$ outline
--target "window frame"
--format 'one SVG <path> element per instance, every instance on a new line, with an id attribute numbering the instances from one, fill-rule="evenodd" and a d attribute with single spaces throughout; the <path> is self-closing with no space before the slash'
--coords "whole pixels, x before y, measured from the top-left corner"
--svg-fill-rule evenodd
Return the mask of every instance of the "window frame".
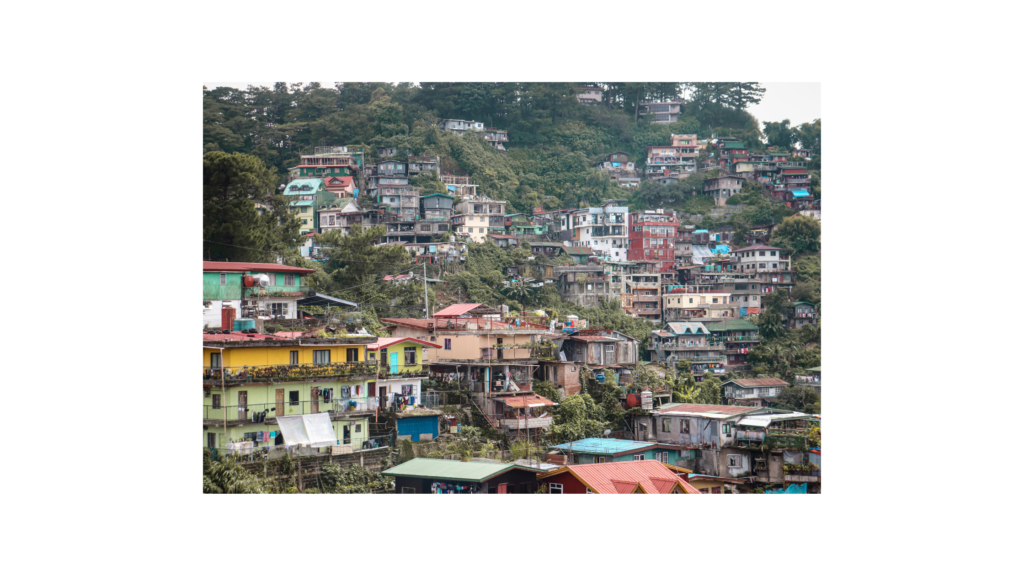
<path id="1" fill-rule="evenodd" d="M 548 483 L 548 494 L 564 494 L 564 488 L 563 484 L 559 483 Z"/>
<path id="2" fill-rule="evenodd" d="M 645 461 L 645 454 L 634 454 L 633 457 L 633 461 Z"/>
<path id="3" fill-rule="evenodd" d="M 220 286 L 226 286 L 226 278 L 227 274 L 225 273 L 220 273 Z"/>
<path id="4" fill-rule="evenodd" d="M 323 350 L 313 350 L 313 364 L 327 364 L 331 363 L 331 358 L 330 349 Z M 327 355 L 325 360 L 324 355 Z"/>
<path id="5" fill-rule="evenodd" d="M 299 353 L 297 350 L 289 351 L 289 365 L 298 365 L 299 361 Z"/>

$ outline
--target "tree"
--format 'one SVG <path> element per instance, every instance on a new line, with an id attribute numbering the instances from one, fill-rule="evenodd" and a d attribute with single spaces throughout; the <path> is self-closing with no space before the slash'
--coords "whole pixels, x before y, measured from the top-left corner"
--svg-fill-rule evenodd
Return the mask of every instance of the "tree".
<path id="1" fill-rule="evenodd" d="M 554 410 L 554 423 L 551 429 L 552 440 L 556 443 L 561 443 L 593 437 L 601 437 L 608 424 L 605 420 L 605 413 L 603 407 L 595 402 L 590 395 L 585 393 L 564 398 Z"/>
<path id="2" fill-rule="evenodd" d="M 273 493 L 273 484 L 266 479 L 247 471 L 231 456 L 224 457 L 220 460 L 214 461 L 209 450 L 204 448 L 203 455 L 203 494 L 264 494 Z"/>
<path id="3" fill-rule="evenodd" d="M 796 142 L 799 142 L 801 148 L 810 150 L 815 157 L 821 154 L 821 120 L 817 119 L 812 122 L 800 124 L 794 130 L 794 137 Z"/>
<path id="4" fill-rule="evenodd" d="M 273 194 L 278 178 L 257 158 L 247 154 L 214 151 L 203 155 L 203 249 L 205 258 L 220 261 L 224 260 L 262 262 L 273 262 L 279 256 L 294 252 L 301 240 L 299 220 L 289 211 L 283 196 Z M 257 202 L 265 208 L 262 214 L 257 208 Z"/>
<path id="5" fill-rule="evenodd" d="M 820 397 L 811 387 L 791 385 L 784 388 L 782 390 L 776 398 L 774 406 L 781 409 L 790 410 L 811 414 L 816 414 L 821 412 Z"/>
<path id="6" fill-rule="evenodd" d="M 392 493 L 394 484 L 392 479 L 384 476 L 379 471 L 372 471 L 364 467 L 356 465 L 343 468 L 337 463 L 321 464 L 319 476 L 320 484 L 325 493 L 346 494 Z"/>
<path id="7" fill-rule="evenodd" d="M 794 142 L 794 134 L 790 127 L 790 120 L 786 119 L 780 122 L 763 122 L 764 126 L 764 134 L 767 138 L 767 145 L 789 151 L 792 147 Z"/>
<path id="8" fill-rule="evenodd" d="M 820 251 L 820 238 L 821 232 L 820 223 L 812 217 L 798 216 L 792 216 L 782 221 L 772 232 L 772 242 L 780 247 L 793 250 L 796 257 L 805 254 L 813 254 Z"/>

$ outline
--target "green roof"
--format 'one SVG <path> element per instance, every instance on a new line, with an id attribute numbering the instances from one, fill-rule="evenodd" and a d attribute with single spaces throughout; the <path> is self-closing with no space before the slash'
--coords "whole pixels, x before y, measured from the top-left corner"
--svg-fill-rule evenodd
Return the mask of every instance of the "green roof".
<path id="1" fill-rule="evenodd" d="M 739 149 L 743 149 L 747 147 L 741 142 L 724 142 L 722 147 L 728 149 L 732 148 Z"/>
<path id="2" fill-rule="evenodd" d="M 315 194 L 324 187 L 323 183 L 320 179 L 313 178 L 309 179 L 298 179 L 294 180 L 288 184 L 284 192 L 285 196 L 294 195 L 308 195 Z M 298 190 L 298 189 L 308 185 L 312 190 Z"/>
<path id="3" fill-rule="evenodd" d="M 298 207 L 307 206 L 313 206 L 313 201 L 309 200 L 303 200 L 301 201 L 294 201 L 290 202 L 291 207 L 292 206 L 300 206 Z"/>
<path id="4" fill-rule="evenodd" d="M 433 193 L 426 195 L 420 197 L 422 198 L 426 198 L 436 196 L 441 196 L 449 198 L 453 200 L 457 197 L 446 194 L 440 193 Z"/>
<path id="5" fill-rule="evenodd" d="M 814 306 L 812 303 L 804 301 L 798 301 L 793 304 L 794 306 L 803 304 L 805 305 Z"/>
<path id="6" fill-rule="evenodd" d="M 482 482 L 510 470 L 520 467 L 510 463 L 497 463 L 472 461 L 466 462 L 428 458 L 416 458 L 382 472 L 383 475 L 457 481 Z"/>
<path id="7" fill-rule="evenodd" d="M 719 322 L 713 322 L 709 319 L 706 323 L 706 327 L 713 332 L 720 332 L 738 330 L 758 330 L 757 326 L 746 320 L 742 319 L 729 319 Z"/>

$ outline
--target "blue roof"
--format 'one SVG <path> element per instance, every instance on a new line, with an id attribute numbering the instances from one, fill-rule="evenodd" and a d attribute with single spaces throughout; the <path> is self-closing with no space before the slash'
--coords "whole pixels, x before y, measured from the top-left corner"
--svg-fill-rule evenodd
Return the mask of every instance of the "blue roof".
<path id="1" fill-rule="evenodd" d="M 324 185 L 320 179 L 312 178 L 310 179 L 298 179 L 294 180 L 288 184 L 284 192 L 284 195 L 308 195 L 315 194 Z M 305 186 L 309 186 L 312 190 L 298 190 Z"/>
<path id="2" fill-rule="evenodd" d="M 616 454 L 636 450 L 643 449 L 655 446 L 655 443 L 607 438 L 587 438 L 573 442 L 561 444 L 553 447 L 560 450 L 591 454 Z"/>
<path id="3" fill-rule="evenodd" d="M 809 196 L 809 193 L 805 190 L 794 190 L 792 193 L 793 197 L 805 197 Z"/>
<path id="4" fill-rule="evenodd" d="M 701 230 L 695 230 L 694 233 L 708 233 L 708 230 L 704 229 L 699 229 Z"/>
<path id="5" fill-rule="evenodd" d="M 307 206 L 313 206 L 313 201 L 307 200 L 303 200 L 301 201 L 294 201 L 290 202 L 291 207 L 292 206 L 300 206 L 298 207 Z"/>

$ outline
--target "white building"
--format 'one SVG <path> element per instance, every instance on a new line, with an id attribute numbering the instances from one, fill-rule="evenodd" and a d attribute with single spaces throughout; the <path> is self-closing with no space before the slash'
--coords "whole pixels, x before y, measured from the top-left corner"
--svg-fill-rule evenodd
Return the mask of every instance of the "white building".
<path id="1" fill-rule="evenodd" d="M 601 207 L 583 209 L 561 216 L 562 230 L 569 230 L 573 239 L 564 241 L 566 246 L 588 247 L 600 256 L 606 257 L 612 261 L 623 261 L 627 260 L 628 241 L 628 208 L 618 206 L 612 201 Z"/>

